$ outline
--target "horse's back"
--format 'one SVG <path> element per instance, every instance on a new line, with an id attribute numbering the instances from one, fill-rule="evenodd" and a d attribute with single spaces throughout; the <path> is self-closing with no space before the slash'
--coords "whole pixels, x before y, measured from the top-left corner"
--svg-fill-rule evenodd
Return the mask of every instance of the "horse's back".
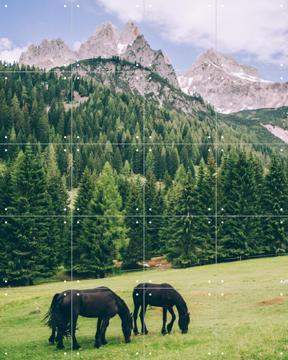
<path id="1" fill-rule="evenodd" d="M 113 316 L 117 313 L 118 309 L 118 296 L 112 290 L 107 287 L 101 286 L 103 287 L 99 287 L 91 289 L 82 289 L 84 290 L 76 289 L 63 291 L 58 297 L 62 310 L 67 312 L 67 309 L 74 309 L 73 311 L 78 314 L 85 317 L 97 317 L 105 315 Z"/>
<path id="2" fill-rule="evenodd" d="M 171 284 L 167 283 L 162 283 L 158 284 L 154 283 L 139 283 L 134 289 L 134 291 L 140 290 L 159 289 L 174 289 L 174 288 Z"/>
<path id="3" fill-rule="evenodd" d="M 145 302 L 145 304 L 155 306 L 172 306 L 175 302 L 175 296 L 177 292 L 174 287 L 167 283 L 156 284 L 154 283 L 141 283 L 134 288 L 133 293 L 133 299 L 135 304 L 141 304 Z"/>

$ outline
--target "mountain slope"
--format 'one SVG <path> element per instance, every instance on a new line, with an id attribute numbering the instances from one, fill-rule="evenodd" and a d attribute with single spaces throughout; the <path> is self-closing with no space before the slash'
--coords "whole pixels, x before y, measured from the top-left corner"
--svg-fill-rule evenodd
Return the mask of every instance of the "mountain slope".
<path id="1" fill-rule="evenodd" d="M 199 57 L 195 64 L 183 75 L 178 78 L 182 90 L 188 94 L 198 93 L 219 112 L 228 113 L 240 111 L 244 109 L 274 108 L 288 105 L 288 83 L 274 83 L 262 79 L 255 68 L 238 64 L 234 59 L 210 49 Z"/>
<path id="2" fill-rule="evenodd" d="M 231 114 L 219 114 L 218 121 L 222 124 L 227 124 L 237 135 L 242 137 L 246 133 L 246 137 L 245 141 L 257 144 L 263 143 L 272 147 L 276 144 L 281 145 L 287 143 L 285 133 L 287 137 L 288 127 L 287 117 L 288 107 L 282 107 L 277 109 L 269 109 L 247 110 Z"/>
<path id="3" fill-rule="evenodd" d="M 87 78 L 91 78 L 105 85 L 112 87 L 118 92 L 134 92 L 151 100 L 155 101 L 161 105 L 169 108 L 173 108 L 188 113 L 193 113 L 200 111 L 212 114 L 211 109 L 203 101 L 201 97 L 187 95 L 178 88 L 173 86 L 168 80 L 160 76 L 157 72 L 153 71 L 153 67 L 143 67 L 140 63 L 130 62 L 115 56 L 114 57 L 105 59 L 101 58 L 90 59 L 79 61 L 73 69 L 73 74 Z M 68 70 L 65 67 L 55 69 L 59 74 L 64 73 Z"/>

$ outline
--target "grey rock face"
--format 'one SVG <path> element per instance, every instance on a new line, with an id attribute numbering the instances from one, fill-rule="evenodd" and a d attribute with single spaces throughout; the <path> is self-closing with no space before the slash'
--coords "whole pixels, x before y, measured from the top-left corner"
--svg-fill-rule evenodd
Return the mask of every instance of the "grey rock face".
<path id="1" fill-rule="evenodd" d="M 208 102 L 214 106 L 217 111 L 225 113 L 237 112 L 246 109 L 270 108 L 288 105 L 288 83 L 275 83 L 261 79 L 256 69 L 252 67 L 241 65 L 232 58 L 208 49 L 184 75 L 178 78 L 182 90 L 188 94 L 199 94 Z"/>
<path id="2" fill-rule="evenodd" d="M 110 23 L 107 23 L 97 28 L 95 33 L 85 42 L 81 45 L 78 54 L 78 59 L 87 59 L 97 57 L 104 57 L 108 58 L 113 56 L 118 55 L 118 44 L 120 35 L 119 35 L 118 31 L 114 25 Z"/>
<path id="3" fill-rule="evenodd" d="M 179 86 L 177 78 L 174 70 L 172 66 L 167 57 L 166 58 L 161 50 L 156 51 L 151 49 L 150 45 L 148 44 L 143 35 L 139 35 L 131 46 L 130 44 L 122 57 L 130 62 L 134 62 L 139 63 L 144 66 L 149 68 L 153 71 L 157 73 L 162 77 L 167 80 L 174 86 L 178 88 Z"/>
<path id="4" fill-rule="evenodd" d="M 137 66 L 136 64 L 123 62 L 111 59 L 92 59 L 84 62 L 80 62 L 73 70 L 74 73 L 82 77 L 88 77 L 96 80 L 96 81 L 110 86 L 119 92 L 124 92 L 131 91 L 143 96 L 158 103 L 162 106 L 167 106 L 188 113 L 194 113 L 197 111 L 207 112 L 206 105 L 200 101 L 184 94 L 180 89 L 175 89 L 175 87 L 168 82 L 163 80 L 160 76 L 153 76 L 154 72 L 147 67 Z M 64 71 L 59 69 L 59 74 Z"/>
<path id="5" fill-rule="evenodd" d="M 60 39 L 54 40 L 50 40 L 44 39 L 39 46 L 30 45 L 26 52 L 23 52 L 19 60 L 19 63 L 30 66 L 34 65 L 42 69 L 50 69 L 59 66 L 68 65 L 75 62 L 77 57 L 76 53 L 69 49 L 69 47 Z"/>
<path id="6" fill-rule="evenodd" d="M 131 45 L 140 34 L 140 32 L 137 26 L 132 22 L 127 22 L 124 27 L 122 33 L 120 34 L 120 38 L 118 44 L 118 53 L 119 55 L 124 53 L 129 45 Z"/>

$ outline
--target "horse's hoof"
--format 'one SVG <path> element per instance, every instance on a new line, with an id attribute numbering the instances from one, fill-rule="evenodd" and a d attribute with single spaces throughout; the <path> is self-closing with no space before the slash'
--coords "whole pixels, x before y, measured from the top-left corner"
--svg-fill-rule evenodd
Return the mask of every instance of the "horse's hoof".
<path id="1" fill-rule="evenodd" d="M 95 342 L 94 347 L 98 349 L 101 347 L 101 344 L 97 343 L 96 344 Z"/>
<path id="2" fill-rule="evenodd" d="M 162 330 L 161 332 L 164 337 L 167 333 L 167 331 L 166 330 Z"/>
<path id="3" fill-rule="evenodd" d="M 135 336 L 139 335 L 139 331 L 134 331 L 134 336 Z"/>
<path id="4" fill-rule="evenodd" d="M 50 340 L 49 341 L 49 345 L 54 345 L 56 343 L 54 341 Z"/>
<path id="5" fill-rule="evenodd" d="M 61 345 L 57 344 L 57 349 L 61 350 L 64 349 L 64 345 Z"/>
<path id="6" fill-rule="evenodd" d="M 77 345 L 73 345 L 73 350 L 78 350 L 82 347 L 78 344 Z"/>
<path id="7" fill-rule="evenodd" d="M 108 343 L 105 339 L 105 341 L 102 341 L 102 345 L 106 345 Z"/>

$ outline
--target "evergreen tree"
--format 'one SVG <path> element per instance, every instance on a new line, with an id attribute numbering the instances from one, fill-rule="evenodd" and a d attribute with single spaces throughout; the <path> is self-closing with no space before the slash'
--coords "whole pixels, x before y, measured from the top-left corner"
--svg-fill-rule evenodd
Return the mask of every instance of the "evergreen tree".
<path id="1" fill-rule="evenodd" d="M 192 215 L 195 204 L 195 182 L 190 173 L 183 187 L 180 192 L 176 206 L 176 211 L 177 217 L 174 217 L 171 222 L 171 230 L 170 237 L 168 241 L 166 253 L 168 258 L 174 265 L 182 267 L 192 266 L 194 264 L 200 261 L 204 246 L 203 239 L 199 236 L 199 232 L 197 232 L 198 223 L 197 218 Z"/>
<path id="2" fill-rule="evenodd" d="M 81 275 L 86 275 L 96 277 L 102 277 L 112 270 L 113 266 L 113 260 L 119 257 L 121 250 L 126 244 L 126 230 L 123 216 L 120 210 L 122 206 L 122 200 L 118 190 L 117 182 L 117 178 L 110 164 L 106 163 L 96 183 L 96 189 L 93 194 L 89 207 L 89 216 L 83 220 L 82 232 L 79 237 L 79 241 L 75 242 L 78 252 L 79 262 L 74 260 L 74 271 Z"/>
<path id="3" fill-rule="evenodd" d="M 45 277 L 51 276 L 55 272 L 57 261 L 57 256 L 55 246 L 55 240 L 50 228 L 50 223 L 46 218 L 49 214 L 51 210 L 51 200 L 47 190 L 47 185 L 43 161 L 38 147 L 33 154 L 31 146 L 27 145 L 24 153 L 20 152 L 13 167 L 11 180 L 12 186 L 12 198 L 10 211 L 16 215 L 11 218 L 7 227 L 9 234 L 8 256 L 9 262 L 7 273 L 13 280 L 13 282 L 21 284 L 33 283 L 34 279 L 40 276 Z M 16 216 L 21 214 L 21 218 Z M 42 216 L 39 221 L 38 216 Z"/>
<path id="4" fill-rule="evenodd" d="M 125 212 L 126 213 L 125 222 L 128 232 L 127 234 L 129 241 L 128 245 L 123 254 L 123 268 L 136 268 L 140 265 L 137 265 L 144 260 L 145 254 L 143 220 L 143 192 L 140 178 L 137 177 L 136 181 L 131 182 L 130 187 L 130 192 Z"/>
<path id="5" fill-rule="evenodd" d="M 287 252 L 288 248 L 287 223 L 286 218 L 282 217 L 283 215 L 287 215 L 288 211 L 288 169 L 287 164 L 280 159 L 274 156 L 271 161 L 270 167 L 264 183 L 262 201 L 263 214 L 268 216 L 262 218 L 261 224 L 263 231 L 264 247 L 266 252 L 270 253 L 279 254 Z"/>

